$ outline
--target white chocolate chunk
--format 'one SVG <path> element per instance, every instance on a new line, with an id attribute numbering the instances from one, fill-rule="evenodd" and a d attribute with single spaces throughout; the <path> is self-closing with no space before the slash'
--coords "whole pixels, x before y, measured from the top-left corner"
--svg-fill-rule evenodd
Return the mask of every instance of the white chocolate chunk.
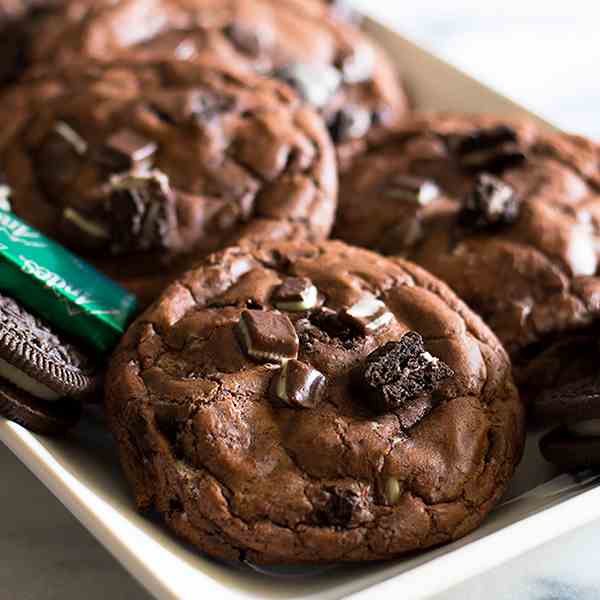
<path id="1" fill-rule="evenodd" d="M 0 377 L 5 379 L 20 389 L 31 394 L 37 398 L 46 401 L 53 401 L 59 399 L 60 395 L 45 385 L 37 381 L 19 369 L 4 360 L 0 358 Z"/>
<path id="2" fill-rule="evenodd" d="M 64 218 L 70 221 L 80 229 L 92 237 L 103 239 L 109 239 L 110 235 L 109 230 L 99 223 L 84 217 L 78 212 L 69 207 L 64 210 L 63 215 Z"/>
<path id="3" fill-rule="evenodd" d="M 87 142 L 72 128 L 66 123 L 60 120 L 54 127 L 54 131 L 63 137 L 73 148 L 78 155 L 83 155 L 87 152 L 88 146 Z"/>
<path id="4" fill-rule="evenodd" d="M 397 503 L 400 497 L 400 485 L 399 481 L 395 478 L 389 477 L 385 484 L 385 495 L 388 503 L 393 505 Z"/>
<path id="5" fill-rule="evenodd" d="M 573 434 L 580 437 L 600 437 L 600 419 L 589 419 L 589 420 L 577 422 L 569 423 L 567 425 L 567 429 Z"/>
<path id="6" fill-rule="evenodd" d="M 276 388 L 276 393 L 277 397 L 285 402 L 289 401 L 289 397 L 287 391 L 287 383 L 288 365 L 288 361 L 285 361 L 282 365 L 280 370 Z"/>
<path id="7" fill-rule="evenodd" d="M 424 206 L 429 204 L 438 198 L 440 192 L 438 186 L 432 182 L 426 181 L 422 186 L 418 196 L 418 200 L 419 204 Z"/>
<path id="8" fill-rule="evenodd" d="M 294 302 L 277 302 L 276 307 L 281 310 L 289 312 L 301 312 L 309 310 L 315 307 L 318 302 L 318 291 L 315 286 L 311 286 L 302 293 L 302 300 Z"/>

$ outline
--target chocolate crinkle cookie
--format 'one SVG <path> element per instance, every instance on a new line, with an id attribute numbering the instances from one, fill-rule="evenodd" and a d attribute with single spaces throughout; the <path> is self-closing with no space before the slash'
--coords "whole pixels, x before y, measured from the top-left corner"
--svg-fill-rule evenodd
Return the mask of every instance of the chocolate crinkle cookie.
<path id="1" fill-rule="evenodd" d="M 482 317 L 505 344 L 513 360 L 517 381 L 529 395 L 595 373 L 600 310 L 600 281 L 598 277 L 600 252 L 600 149 L 595 143 L 580 137 L 543 131 L 530 121 L 506 121 L 495 117 L 452 114 L 425 114 L 417 115 L 381 143 L 373 144 L 342 179 L 336 235 L 349 242 L 406 257 L 443 279 Z"/>
<path id="2" fill-rule="evenodd" d="M 370 39 L 348 22 L 349 13 L 339 1 L 332 6 L 319 0 L 170 0 L 64 0 L 14 25 L 10 45 L 18 50 L 18 65 L 11 65 L 13 52 L 0 57 L 4 72 L 40 72 L 54 65 L 93 60 L 103 61 L 121 59 L 141 61 L 173 59 L 199 63 L 217 59 L 238 67 L 282 79 L 324 115 L 344 160 L 362 148 L 365 135 L 387 128 L 405 115 L 407 102 L 394 68 L 382 51 Z"/>
<path id="3" fill-rule="evenodd" d="M 215 62 L 201 66 L 186 62 L 94 63 L 70 68 L 16 86 L 0 98 L 0 163 L 12 210 L 24 220 L 67 245 L 139 295 L 143 303 L 153 299 L 192 259 L 246 238 L 323 240 L 329 234 L 335 212 L 337 188 L 335 154 L 321 118 L 281 82 L 230 68 Z"/>
<path id="4" fill-rule="evenodd" d="M 268 243 L 230 249 L 212 256 L 167 289 L 157 302 L 130 328 L 113 358 L 107 378 L 106 410 L 139 509 L 156 509 L 175 532 L 214 557 L 263 563 L 314 563 L 324 561 L 362 561 L 383 559 L 457 539 L 476 527 L 502 495 L 523 451 L 523 412 L 511 377 L 508 358 L 494 335 L 446 286 L 410 262 L 395 261 L 337 242 L 315 243 Z"/>

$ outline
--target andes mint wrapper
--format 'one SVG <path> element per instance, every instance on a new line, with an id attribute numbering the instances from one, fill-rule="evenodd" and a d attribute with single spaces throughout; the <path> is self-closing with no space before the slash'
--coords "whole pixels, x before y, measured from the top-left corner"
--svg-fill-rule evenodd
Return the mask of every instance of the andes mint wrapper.
<path id="1" fill-rule="evenodd" d="M 0 290 L 18 301 L 52 325 L 79 340 L 91 349 L 104 356 L 114 348 L 138 310 L 138 305 L 136 297 L 60 245 L 46 237 L 22 221 L 11 212 L 0 210 Z"/>

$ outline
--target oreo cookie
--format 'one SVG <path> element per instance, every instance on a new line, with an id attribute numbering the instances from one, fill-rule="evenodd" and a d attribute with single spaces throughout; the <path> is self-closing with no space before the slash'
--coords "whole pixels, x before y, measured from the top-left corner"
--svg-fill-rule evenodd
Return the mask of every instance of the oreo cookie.
<path id="1" fill-rule="evenodd" d="M 541 452 L 547 460 L 565 471 L 600 466 L 600 376 L 589 377 L 544 394 L 533 403 L 532 410 L 534 418 L 539 422 L 544 424 L 559 423 L 561 425 L 542 438 L 540 445 Z"/>
<path id="2" fill-rule="evenodd" d="M 94 366 L 78 349 L 63 340 L 44 323 L 26 310 L 10 297 L 0 295 L 0 414 L 36 432 L 53 434 L 63 431 L 76 423 L 80 412 L 81 399 L 93 391 L 96 382 Z"/>

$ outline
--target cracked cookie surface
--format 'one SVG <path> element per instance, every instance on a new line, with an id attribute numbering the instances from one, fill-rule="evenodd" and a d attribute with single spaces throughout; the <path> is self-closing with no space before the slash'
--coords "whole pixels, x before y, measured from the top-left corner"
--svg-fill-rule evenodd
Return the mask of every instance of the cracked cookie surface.
<path id="1" fill-rule="evenodd" d="M 121 461 L 140 509 L 156 509 L 176 533 L 215 557 L 264 563 L 380 560 L 456 539 L 475 528 L 503 494 L 523 450 L 523 411 L 512 380 L 507 355 L 491 332 L 446 286 L 410 262 L 392 262 L 373 253 L 337 242 L 316 244 L 273 243 L 233 248 L 212 256 L 165 291 L 161 297 L 130 329 L 113 357 L 107 379 L 106 405 L 109 423 L 120 450 Z M 372 404 L 356 379 L 369 356 L 402 339 L 403 355 L 419 357 L 393 409 Z M 411 388 L 423 360 L 433 366 L 444 364 L 444 376 Z M 392 352 L 387 363 L 398 370 L 395 380 L 402 376 L 402 364 Z"/>
<path id="2" fill-rule="evenodd" d="M 174 59 L 195 62 L 218 59 L 241 68 L 280 78 L 293 86 L 324 115 L 343 158 L 361 150 L 366 134 L 386 128 L 400 119 L 406 111 L 407 101 L 394 69 L 381 49 L 359 30 L 330 12 L 331 8 L 316 0 L 123 0 L 117 3 L 111 0 L 66 0 L 22 22 L 11 34 L 14 38 L 7 46 L 18 48 L 22 62 L 35 72 L 56 64 L 65 64 L 92 59 L 101 61 L 125 58 L 140 61 Z"/>
<path id="3" fill-rule="evenodd" d="M 9 201 L 16 215 L 67 245 L 138 294 L 143 302 L 153 299 L 176 274 L 183 271 L 191 257 L 204 255 L 245 238 L 321 240 L 328 236 L 334 218 L 337 189 L 335 154 L 321 118 L 284 84 L 213 62 L 201 67 L 190 63 L 173 61 L 142 64 L 122 62 L 75 68 L 22 84 L 4 94 L 0 102 L 0 165 L 10 190 Z"/>
<path id="4" fill-rule="evenodd" d="M 505 344 L 513 360 L 517 382 L 527 391 L 536 394 L 540 388 L 553 387 L 595 371 L 597 320 L 600 315 L 600 151 L 597 145 L 581 137 L 540 131 L 531 121 L 512 122 L 493 117 L 452 114 L 419 115 L 355 161 L 353 170 L 344 176 L 341 185 L 339 216 L 334 234 L 349 242 L 413 260 L 448 283 L 487 323 Z M 369 210 L 377 202 L 377 211 Z"/>

